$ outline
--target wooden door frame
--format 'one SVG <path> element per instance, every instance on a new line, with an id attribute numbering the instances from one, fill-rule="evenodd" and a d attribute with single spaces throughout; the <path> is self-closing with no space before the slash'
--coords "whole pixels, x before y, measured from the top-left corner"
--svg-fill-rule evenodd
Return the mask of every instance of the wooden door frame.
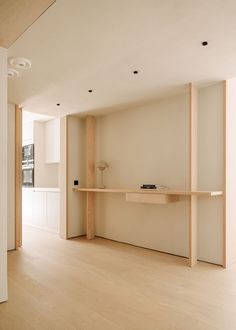
<path id="1" fill-rule="evenodd" d="M 22 108 L 21 108 L 17 105 L 15 105 L 15 249 L 17 249 L 22 246 Z"/>

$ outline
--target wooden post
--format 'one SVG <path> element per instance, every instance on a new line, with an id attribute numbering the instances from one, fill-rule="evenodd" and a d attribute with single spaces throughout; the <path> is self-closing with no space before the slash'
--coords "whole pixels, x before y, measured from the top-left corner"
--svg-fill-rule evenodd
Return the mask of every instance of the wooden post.
<path id="1" fill-rule="evenodd" d="M 224 141 L 224 169 L 223 173 L 224 183 L 223 208 L 223 249 L 222 254 L 223 260 L 222 264 L 225 269 L 236 263 L 236 243 L 235 239 L 236 227 L 236 210 L 235 206 L 236 186 L 235 184 L 236 180 L 236 161 L 235 152 L 236 130 L 236 97 L 235 93 L 236 87 L 236 78 L 226 79 L 223 86 L 224 90 L 224 119 L 223 123 Z"/>
<path id="2" fill-rule="evenodd" d="M 189 127 L 190 131 L 189 132 L 190 143 L 189 144 L 189 191 L 197 191 L 197 90 L 191 82 L 189 85 L 190 104 L 189 105 L 189 121 L 190 119 Z M 197 262 L 197 195 L 191 195 L 189 205 L 189 265 L 190 267 L 194 266 Z"/>
<path id="3" fill-rule="evenodd" d="M 60 175 L 59 176 L 60 198 L 60 237 L 64 239 L 68 239 L 68 116 L 67 116 L 60 118 L 60 166 L 59 171 Z"/>
<path id="4" fill-rule="evenodd" d="M 95 140 L 96 122 L 95 117 L 89 115 L 86 119 L 86 182 L 87 188 L 94 188 L 95 184 L 95 152 L 96 148 L 95 144 Z M 86 221 L 87 239 L 93 239 L 95 234 L 95 197 L 94 192 L 87 192 L 87 202 L 86 217 Z"/>
<path id="5" fill-rule="evenodd" d="M 17 104 L 15 107 L 15 247 L 16 249 L 22 246 L 22 110 Z"/>

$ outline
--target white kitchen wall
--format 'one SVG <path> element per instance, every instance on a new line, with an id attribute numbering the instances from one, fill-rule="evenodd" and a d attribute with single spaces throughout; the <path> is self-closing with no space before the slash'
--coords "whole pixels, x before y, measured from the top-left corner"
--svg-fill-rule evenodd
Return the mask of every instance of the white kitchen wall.
<path id="1" fill-rule="evenodd" d="M 45 122 L 34 121 L 34 133 L 35 155 L 35 187 L 49 187 L 53 188 L 59 186 L 59 164 L 55 163 L 47 164 L 46 159 L 45 146 L 47 142 L 45 135 Z"/>
<path id="2" fill-rule="evenodd" d="M 33 121 L 24 122 L 23 120 L 22 137 L 22 142 L 23 146 L 34 143 L 33 140 L 33 135 L 34 137 L 33 130 Z M 23 119 L 24 117 L 24 110 L 23 112 Z"/>
<path id="3" fill-rule="evenodd" d="M 45 135 L 44 147 L 45 149 L 45 162 L 48 163 L 59 163 L 60 161 L 60 122 L 59 118 L 55 118 L 57 119 L 50 120 L 46 122 L 44 127 Z"/>

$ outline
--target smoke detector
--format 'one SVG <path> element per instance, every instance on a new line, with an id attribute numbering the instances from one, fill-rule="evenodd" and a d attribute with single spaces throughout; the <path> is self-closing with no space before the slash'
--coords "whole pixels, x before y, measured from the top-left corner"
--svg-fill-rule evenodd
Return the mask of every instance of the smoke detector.
<path id="1" fill-rule="evenodd" d="M 9 64 L 14 68 L 18 69 L 22 69 L 27 70 L 25 69 L 30 69 L 31 65 L 31 61 L 25 58 L 19 57 L 12 57 L 10 58 L 9 59 Z"/>
<path id="2" fill-rule="evenodd" d="M 8 73 L 7 71 L 8 78 L 18 78 L 20 74 L 19 73 L 18 71 L 12 68 L 8 68 Z"/>

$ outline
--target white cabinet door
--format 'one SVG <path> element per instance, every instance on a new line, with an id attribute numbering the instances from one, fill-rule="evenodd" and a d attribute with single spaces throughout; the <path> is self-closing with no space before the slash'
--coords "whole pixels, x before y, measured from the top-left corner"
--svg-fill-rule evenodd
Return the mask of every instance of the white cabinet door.
<path id="1" fill-rule="evenodd" d="M 22 138 L 22 142 L 23 146 L 30 144 L 34 143 L 33 142 L 33 121 L 29 121 L 31 122 L 27 122 L 23 123 L 23 127 L 22 134 L 23 134 Z"/>
<path id="2" fill-rule="evenodd" d="M 33 211 L 33 189 L 31 188 L 23 188 L 22 191 L 22 223 L 25 224 L 30 224 L 32 223 Z"/>
<path id="3" fill-rule="evenodd" d="M 54 232 L 59 233 L 59 193 L 57 192 L 48 192 L 46 193 L 47 197 L 47 227 Z"/>
<path id="4" fill-rule="evenodd" d="M 46 207 L 46 192 L 33 192 L 33 211 L 32 220 L 31 224 L 38 227 L 43 228 L 45 228 L 47 225 L 47 219 L 46 214 L 47 216 Z"/>
<path id="5" fill-rule="evenodd" d="M 45 123 L 45 139 L 44 143 L 45 149 L 45 162 L 48 163 L 56 163 L 60 162 L 60 120 L 58 119 L 54 119 Z"/>

